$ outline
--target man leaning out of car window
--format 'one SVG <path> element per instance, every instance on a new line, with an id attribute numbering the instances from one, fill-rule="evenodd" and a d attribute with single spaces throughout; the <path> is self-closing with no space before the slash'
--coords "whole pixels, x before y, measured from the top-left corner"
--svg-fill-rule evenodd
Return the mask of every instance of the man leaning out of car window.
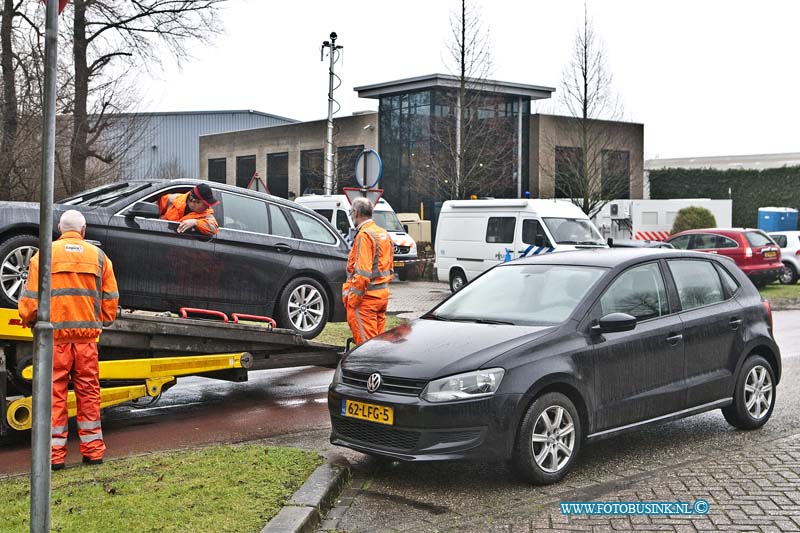
<path id="1" fill-rule="evenodd" d="M 195 227 L 201 234 L 214 235 L 218 232 L 218 224 L 213 214 L 213 206 L 218 204 L 209 185 L 202 183 L 195 186 L 190 192 L 166 194 L 159 199 L 159 207 L 161 212 L 160 219 L 179 222 L 177 232 L 182 233 Z"/>

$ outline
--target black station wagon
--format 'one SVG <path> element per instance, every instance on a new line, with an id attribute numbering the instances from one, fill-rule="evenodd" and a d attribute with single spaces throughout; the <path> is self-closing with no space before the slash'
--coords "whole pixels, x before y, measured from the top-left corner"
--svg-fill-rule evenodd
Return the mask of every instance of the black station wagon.
<path id="1" fill-rule="evenodd" d="M 434 460 L 484 457 L 514 460 L 516 471 L 535 484 L 555 483 L 569 471 L 583 444 L 651 423 L 668 421 L 719 408 L 727 421 L 739 429 L 759 429 L 773 412 L 781 369 L 780 351 L 773 338 L 771 310 L 749 279 L 728 258 L 675 250 L 622 248 L 551 254 L 504 263 L 487 272 L 422 317 L 387 332 L 357 347 L 341 361 L 329 389 L 328 403 L 332 426 L 331 442 L 377 456 L 399 460 Z"/>
<path id="2" fill-rule="evenodd" d="M 80 210 L 87 219 L 86 238 L 98 242 L 113 262 L 120 292 L 120 305 L 125 308 L 161 311 L 176 311 L 182 307 L 217 310 L 227 314 L 238 313 L 274 317 L 280 327 L 293 329 L 309 339 L 318 335 L 328 320 L 342 320 L 341 285 L 344 281 L 348 247 L 337 231 L 319 215 L 295 203 L 247 189 L 209 182 L 219 203 L 213 211 L 221 229 L 213 238 L 196 232 L 176 233 L 177 223 L 160 220 L 156 202 L 164 194 L 188 191 L 201 181 L 195 180 L 168 181 L 134 181 L 109 184 L 64 199 L 54 206 L 54 235 L 61 213 L 68 209 Z M 0 307 L 16 307 L 27 272 L 27 266 L 38 245 L 39 204 L 0 201 Z"/>

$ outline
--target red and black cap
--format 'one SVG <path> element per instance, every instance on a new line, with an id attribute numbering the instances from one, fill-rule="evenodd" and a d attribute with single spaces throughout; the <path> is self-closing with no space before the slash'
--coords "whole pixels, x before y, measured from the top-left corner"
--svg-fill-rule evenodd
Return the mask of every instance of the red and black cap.
<path id="1" fill-rule="evenodd" d="M 195 197 L 199 199 L 208 207 L 212 207 L 218 204 L 219 202 L 214 196 L 212 190 L 208 184 L 202 183 L 194 187 L 192 193 Z"/>

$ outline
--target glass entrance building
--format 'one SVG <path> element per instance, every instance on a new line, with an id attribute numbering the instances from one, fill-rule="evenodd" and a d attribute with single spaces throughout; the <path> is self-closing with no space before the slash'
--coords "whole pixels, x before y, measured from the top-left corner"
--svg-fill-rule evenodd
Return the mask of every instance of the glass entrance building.
<path id="1" fill-rule="evenodd" d="M 530 113 L 530 100 L 550 98 L 553 88 L 485 80 L 471 80 L 462 85 L 459 77 L 441 74 L 435 74 L 354 88 L 359 97 L 379 99 L 378 123 L 378 149 L 383 161 L 383 175 L 381 183 L 386 198 L 398 212 L 419 212 L 421 204 L 424 210 L 432 209 L 436 202 L 457 197 L 481 196 L 518 197 L 529 189 Z"/>

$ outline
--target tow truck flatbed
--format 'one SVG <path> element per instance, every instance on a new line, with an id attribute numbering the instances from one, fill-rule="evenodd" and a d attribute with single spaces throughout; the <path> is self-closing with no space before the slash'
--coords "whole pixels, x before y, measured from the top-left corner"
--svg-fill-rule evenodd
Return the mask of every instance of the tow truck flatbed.
<path id="1" fill-rule="evenodd" d="M 178 376 L 194 375 L 239 382 L 247 381 L 247 371 L 307 366 L 336 367 L 345 349 L 341 347 L 305 339 L 300 334 L 292 330 L 269 327 L 256 323 L 237 323 L 130 312 L 120 314 L 114 323 L 104 329 L 98 341 L 100 362 L 118 362 L 113 378 L 105 379 L 101 370 L 101 392 L 120 389 L 112 385 L 145 385 L 148 377 L 141 374 L 142 363 L 148 360 L 161 360 L 175 368 L 174 377 L 171 381 L 158 374 L 165 390 L 174 383 Z M 13 373 L 13 382 L 19 383 L 24 367 L 30 365 L 32 345 L 32 332 L 22 324 L 15 309 L 0 309 L 0 434 L 4 434 L 12 427 L 20 428 L 25 425 L 7 420 L 14 415 L 8 408 L 14 403 L 15 410 L 24 396 L 7 397 L 9 374 Z M 230 364 L 211 367 L 217 369 L 209 371 L 202 361 L 212 360 L 215 354 L 242 354 L 238 357 L 230 357 Z M 159 387 L 150 391 L 141 386 L 145 394 L 155 396 L 163 390 Z M 130 378 L 126 378 L 125 363 L 130 363 Z M 30 370 L 23 379 L 30 379 Z"/>

